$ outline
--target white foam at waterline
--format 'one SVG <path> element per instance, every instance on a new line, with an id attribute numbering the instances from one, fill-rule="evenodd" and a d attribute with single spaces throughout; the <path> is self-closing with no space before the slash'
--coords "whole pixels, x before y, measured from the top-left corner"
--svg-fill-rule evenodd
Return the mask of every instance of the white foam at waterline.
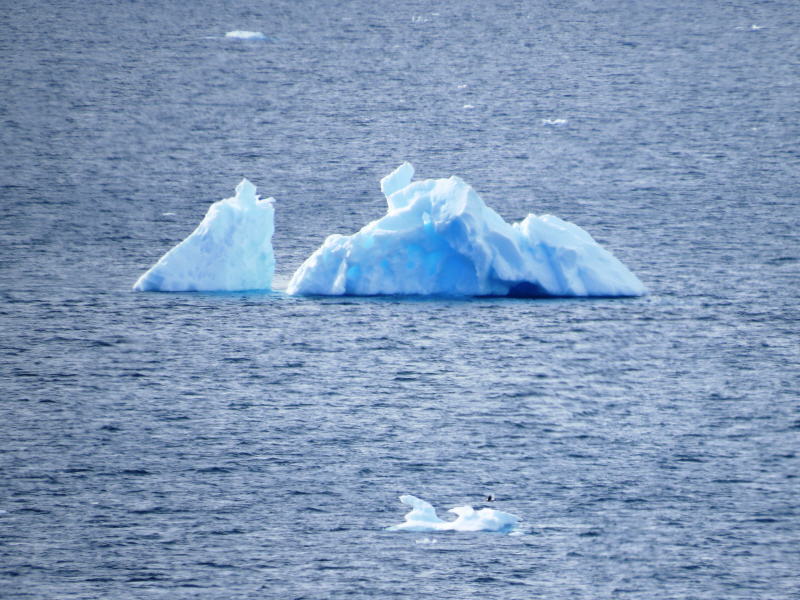
<path id="1" fill-rule="evenodd" d="M 249 40 L 267 40 L 267 36 L 262 32 L 256 31 L 252 31 L 236 30 L 225 33 L 225 37 L 232 39 Z"/>
<path id="2" fill-rule="evenodd" d="M 427 502 L 412 495 L 401 495 L 399 501 L 413 509 L 406 514 L 404 522 L 387 528 L 388 531 L 404 531 L 427 532 L 446 531 L 469 532 L 477 532 L 481 531 L 503 533 L 511 533 L 519 523 L 519 518 L 511 514 L 488 508 L 484 508 L 476 511 L 470 505 L 454 507 L 448 511 L 458 516 L 454 521 L 445 521 L 439 518 L 434 507 Z"/>

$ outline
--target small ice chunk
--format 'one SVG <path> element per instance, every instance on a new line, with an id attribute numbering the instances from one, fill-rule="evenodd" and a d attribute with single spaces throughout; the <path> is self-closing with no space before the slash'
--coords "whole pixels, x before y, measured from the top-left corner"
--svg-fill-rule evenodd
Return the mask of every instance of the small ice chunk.
<path id="1" fill-rule="evenodd" d="M 234 30 L 226 33 L 225 37 L 227 38 L 245 40 L 267 40 L 267 36 L 262 32 L 258 31 L 254 31 Z"/>
<path id="2" fill-rule="evenodd" d="M 519 518 L 514 515 L 489 508 L 484 508 L 476 511 L 470 506 L 461 506 L 452 508 L 448 511 L 458 516 L 454 521 L 445 521 L 439 518 L 434 507 L 427 502 L 411 495 L 402 495 L 399 500 L 404 504 L 411 507 L 411 511 L 405 514 L 405 522 L 386 528 L 390 531 L 407 531 L 424 532 L 447 531 L 474 532 L 482 531 L 506 533 L 512 532 L 518 524 Z"/>
<path id="3" fill-rule="evenodd" d="M 139 278 L 132 288 L 137 291 L 225 291 L 270 290 L 275 264 L 271 240 L 274 230 L 274 199 L 259 200 L 254 184 L 245 179 L 236 187 L 236 196 L 212 204 L 203 220 L 189 236 L 169 251 L 152 267 Z"/>

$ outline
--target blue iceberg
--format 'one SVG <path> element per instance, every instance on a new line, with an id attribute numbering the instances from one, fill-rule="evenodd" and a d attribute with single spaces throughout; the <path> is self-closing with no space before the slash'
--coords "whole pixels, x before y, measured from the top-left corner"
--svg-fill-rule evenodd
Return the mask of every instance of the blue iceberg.
<path id="1" fill-rule="evenodd" d="M 169 251 L 134 283 L 133 289 L 139 291 L 225 291 L 270 290 L 275 266 L 274 255 L 271 240 L 274 230 L 274 199 L 259 200 L 254 185 L 245 179 L 236 188 L 236 196 L 214 203 L 193 233 Z"/>
<path id="2" fill-rule="evenodd" d="M 452 508 L 448 512 L 454 513 L 457 517 L 454 521 L 446 521 L 439 518 L 434 507 L 427 502 L 412 495 L 401 495 L 399 501 L 413 509 L 405 515 L 405 522 L 386 528 L 390 531 L 405 531 L 424 532 L 447 531 L 472 532 L 483 531 L 509 533 L 517 527 L 519 518 L 511 514 L 488 508 L 484 508 L 476 511 L 470 506 L 461 506 Z"/>
<path id="3" fill-rule="evenodd" d="M 580 227 L 551 215 L 537 216 L 530 214 L 522 222 L 510 224 L 485 204 L 474 190 L 460 178 L 413 181 L 414 167 L 406 162 L 380 182 L 388 204 L 388 213 L 351 236 L 331 235 L 296 271 L 286 291 L 292 295 L 420 295 L 459 296 L 580 297 L 594 296 L 609 297 L 638 296 L 646 293 L 644 285 L 631 271 Z"/>

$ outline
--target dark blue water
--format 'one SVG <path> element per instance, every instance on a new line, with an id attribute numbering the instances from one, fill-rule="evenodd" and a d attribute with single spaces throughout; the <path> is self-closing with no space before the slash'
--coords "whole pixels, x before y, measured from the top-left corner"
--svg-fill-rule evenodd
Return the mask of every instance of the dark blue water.
<path id="1" fill-rule="evenodd" d="M 0 10 L 0 440 L 0 598 L 441 598 L 530 599 L 800 598 L 800 327 L 796 305 L 800 278 L 800 11 L 796 2 L 225 2 L 18 2 Z M 630 267 L 652 291 L 642 299 L 577 301 L 352 299 L 296 299 L 281 294 L 292 272 L 330 233 L 350 233 L 385 212 L 377 179 L 408 159 L 421 177 L 462 176 L 507 220 L 549 211 L 583 226 Z M 262 295 L 134 294 L 129 289 L 139 274 L 195 227 L 211 202 L 230 195 L 242 175 L 276 198 L 276 292 Z M 442 508 L 480 501 L 492 491 L 499 508 L 523 517 L 523 535 L 389 533 L 384 527 L 402 521 L 401 493 L 413 493 Z M 225 40 L 233 29 L 264 31 L 268 42 Z"/>

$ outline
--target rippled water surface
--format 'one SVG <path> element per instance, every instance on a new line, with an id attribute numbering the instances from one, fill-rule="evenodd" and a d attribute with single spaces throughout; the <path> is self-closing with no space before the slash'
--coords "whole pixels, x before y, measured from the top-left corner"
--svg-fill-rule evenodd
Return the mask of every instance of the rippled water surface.
<path id="1" fill-rule="evenodd" d="M 457 598 L 518 599 L 799 598 L 800 339 L 796 304 L 800 272 L 800 15 L 795 2 L 228 2 L 19 2 L 3 8 L 0 63 L 0 418 L 0 598 Z M 641 277 L 652 293 L 640 299 L 551 301 L 290 298 L 281 293 L 293 271 L 331 233 L 349 233 L 385 212 L 377 179 L 408 159 L 421 177 L 462 176 L 509 221 L 548 211 L 583 226 Z M 140 273 L 196 226 L 210 202 L 228 196 L 243 175 L 276 200 L 276 291 L 269 294 L 134 294 L 129 289 Z M 522 517 L 522 535 L 386 532 L 405 513 L 397 495 L 411 492 L 442 508 L 481 501 L 491 491 L 499 508 Z M 267 41 L 224 39 L 231 30 L 263 31 Z"/>

